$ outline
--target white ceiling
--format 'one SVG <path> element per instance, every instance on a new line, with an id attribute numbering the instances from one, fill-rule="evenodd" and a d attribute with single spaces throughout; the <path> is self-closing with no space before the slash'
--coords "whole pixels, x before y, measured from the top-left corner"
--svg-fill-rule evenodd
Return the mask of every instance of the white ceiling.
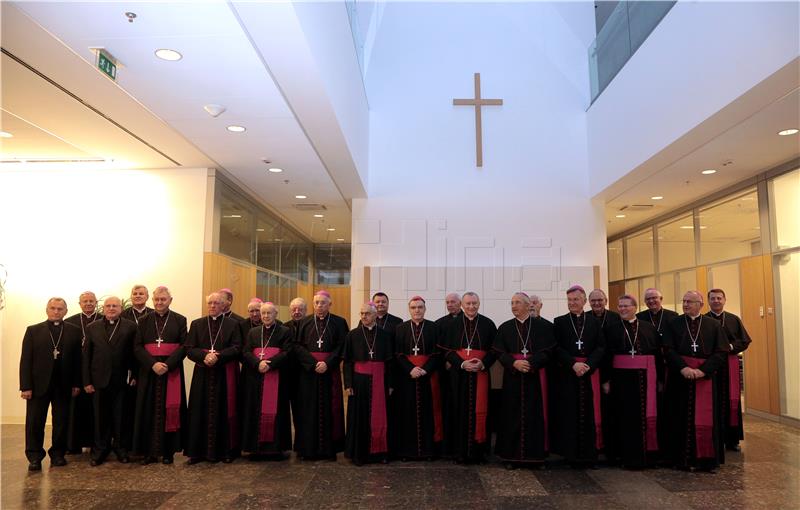
<path id="1" fill-rule="evenodd" d="M 39 126 L 38 138 L 24 146 L 22 138 L 2 147 L 3 157 L 30 152 L 32 146 L 40 147 L 39 154 L 74 154 L 76 150 L 93 156 L 126 160 L 133 167 L 164 168 L 174 166 L 170 158 L 183 166 L 213 166 L 247 189 L 315 242 L 350 240 L 350 207 L 334 182 L 227 2 L 184 3 L 36 2 L 3 3 L 2 46 L 168 156 L 168 160 L 122 131 L 109 129 L 108 122 L 26 68 L 3 55 L 3 111 L 3 121 Z M 120 62 L 115 84 L 94 68 L 94 47 L 103 47 Z M 36 46 L 58 43 L 70 49 L 73 57 L 70 62 L 57 61 L 55 50 L 38 52 Z M 153 54 L 159 47 L 180 51 L 184 57 L 178 62 L 161 61 Z M 224 105 L 227 111 L 216 119 L 204 112 L 203 105 L 211 103 Z M 295 203 L 324 204 L 327 210 L 313 212 L 296 210 Z M 244 125 L 248 131 L 237 134 L 226 131 L 226 125 Z M 99 136 L 92 129 L 119 135 L 117 140 Z M 138 15 L 131 24 L 124 15 L 129 9 Z M 279 174 L 266 172 L 269 165 L 285 169 Z M 40 26 L 57 39 L 48 38 L 44 33 L 32 35 Z M 78 113 L 85 118 L 79 124 L 73 121 Z M 160 125 L 162 133 L 153 133 L 153 124 Z M 315 212 L 325 214 L 323 219 L 312 218 Z M 304 201 L 294 198 L 300 194 L 308 196 Z M 17 87 L 7 88 L 10 82 L 19 82 Z"/>

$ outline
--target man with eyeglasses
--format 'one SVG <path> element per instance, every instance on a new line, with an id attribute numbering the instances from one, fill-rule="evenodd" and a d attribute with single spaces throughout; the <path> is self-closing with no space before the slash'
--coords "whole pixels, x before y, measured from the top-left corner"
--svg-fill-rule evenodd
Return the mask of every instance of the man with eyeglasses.
<path id="1" fill-rule="evenodd" d="M 671 441 L 668 448 L 673 466 L 679 469 L 713 472 L 724 459 L 718 415 L 716 408 L 717 372 L 724 367 L 730 347 L 719 322 L 702 315 L 703 297 L 698 291 L 689 291 L 683 296 L 682 304 L 684 313 L 668 323 L 664 331 L 664 340 L 669 371 L 667 379 L 666 397 L 669 416 L 669 437 Z"/>

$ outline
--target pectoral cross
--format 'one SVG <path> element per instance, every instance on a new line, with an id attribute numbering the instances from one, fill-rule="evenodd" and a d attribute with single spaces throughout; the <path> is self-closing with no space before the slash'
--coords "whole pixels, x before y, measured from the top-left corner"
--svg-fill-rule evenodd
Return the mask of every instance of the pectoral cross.
<path id="1" fill-rule="evenodd" d="M 481 107 L 492 105 L 503 105 L 503 99 L 485 99 L 481 98 L 480 80 L 480 73 L 474 73 L 474 89 L 475 97 L 468 99 L 453 99 L 453 105 L 474 106 L 475 110 L 476 147 L 476 167 L 483 167 L 482 136 L 482 126 Z"/>
<path id="2" fill-rule="evenodd" d="M 157 338 L 156 342 L 157 344 L 157 348 L 160 348 L 160 346 L 163 341 L 163 339 L 161 338 Z"/>
<path id="3" fill-rule="evenodd" d="M 373 359 L 374 355 L 374 351 L 372 350 L 371 350 L 368 352 L 370 359 Z"/>
<path id="4" fill-rule="evenodd" d="M 632 346 L 630 351 L 629 352 L 633 358 L 634 354 L 635 356 L 635 348 Z"/>
<path id="5" fill-rule="evenodd" d="M 578 348 L 578 350 L 581 350 L 582 348 L 583 343 L 581 339 L 579 338 L 576 342 L 576 344 Z"/>
<path id="6" fill-rule="evenodd" d="M 413 352 L 415 356 L 418 355 L 419 350 L 420 350 L 418 346 L 416 344 L 412 349 Z"/>
<path id="7" fill-rule="evenodd" d="M 58 356 L 60 353 L 57 348 L 54 348 L 53 353 L 53 358 L 55 361 L 58 357 Z"/>
<path id="8" fill-rule="evenodd" d="M 468 357 L 470 356 L 471 350 L 472 350 L 470 346 L 467 346 L 467 348 L 465 350 Z"/>
<path id="9" fill-rule="evenodd" d="M 217 350 L 216 352 L 214 348 L 213 345 L 209 351 L 210 354 L 216 354 L 217 352 Z"/>
<path id="10" fill-rule="evenodd" d="M 697 352 L 698 344 L 695 342 L 693 342 L 691 346 L 693 351 L 694 352 L 696 353 Z"/>
<path id="11" fill-rule="evenodd" d="M 264 352 L 265 351 L 261 350 L 258 355 L 260 360 L 263 360 L 264 358 Z"/>
<path id="12" fill-rule="evenodd" d="M 317 342 L 318 348 L 319 349 L 321 350 L 323 343 L 323 339 L 320 337 Z"/>
<path id="13" fill-rule="evenodd" d="M 522 348 L 521 352 L 523 356 L 527 356 L 527 355 L 529 351 L 527 348 L 528 347 L 523 347 L 523 350 Z"/>

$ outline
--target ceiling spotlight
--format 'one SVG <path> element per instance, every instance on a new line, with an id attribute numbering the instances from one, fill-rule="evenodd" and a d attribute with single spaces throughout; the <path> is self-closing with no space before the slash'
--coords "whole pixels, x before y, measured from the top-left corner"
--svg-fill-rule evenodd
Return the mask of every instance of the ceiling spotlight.
<path id="1" fill-rule="evenodd" d="M 325 216 L 322 214 L 314 214 L 313 217 L 318 218 L 322 218 Z"/>
<path id="2" fill-rule="evenodd" d="M 711 175 L 717 172 L 717 170 L 713 169 L 706 169 L 701 172 L 701 174 L 706 175 Z"/>
<path id="3" fill-rule="evenodd" d="M 778 135 L 783 136 L 788 136 L 792 135 L 797 134 L 800 130 L 799 130 L 795 128 L 793 128 L 784 130 L 778 132 Z"/>
<path id="4" fill-rule="evenodd" d="M 246 128 L 242 126 L 235 125 L 231 125 L 226 128 L 229 132 L 240 133 L 245 132 Z"/>
<path id="5" fill-rule="evenodd" d="M 11 138 L 14 136 L 10 133 L 5 131 L 0 131 L 0 138 Z"/>
<path id="6" fill-rule="evenodd" d="M 126 17 L 129 23 L 133 23 L 135 19 L 137 16 L 137 14 L 133 12 L 125 12 L 124 14 Z"/>
<path id="7" fill-rule="evenodd" d="M 695 227 L 692 225 L 684 225 L 680 226 L 680 229 L 689 230 L 689 229 L 693 229 Z"/>
<path id="8" fill-rule="evenodd" d="M 272 173 L 279 173 L 283 172 L 283 169 L 279 168 L 272 167 L 274 168 L 269 168 L 268 171 Z"/>
<path id="9" fill-rule="evenodd" d="M 652 196 L 651 199 L 654 200 L 662 200 L 663 198 L 663 196 Z"/>
<path id="10" fill-rule="evenodd" d="M 336 230 L 335 228 L 331 227 L 326 229 L 328 230 L 326 231 L 332 232 Z"/>
<path id="11" fill-rule="evenodd" d="M 159 58 L 163 60 L 170 61 L 177 61 L 182 59 L 182 54 L 174 50 L 170 49 L 159 49 L 155 51 L 155 55 Z"/>
<path id="12" fill-rule="evenodd" d="M 342 238 L 337 238 L 336 240 L 340 242 L 344 241 L 346 239 Z"/>
<path id="13" fill-rule="evenodd" d="M 298 199 L 305 199 L 308 197 L 305 195 L 301 195 L 301 194 L 299 195 L 295 195 L 295 198 Z"/>
<path id="14" fill-rule="evenodd" d="M 223 215 L 223 218 L 228 219 L 237 219 L 242 218 L 242 216 L 238 214 L 233 214 L 229 215 Z"/>
<path id="15" fill-rule="evenodd" d="M 627 216 L 624 214 L 618 214 L 614 217 L 619 218 L 624 218 Z"/>
<path id="16" fill-rule="evenodd" d="M 263 228 L 257 228 L 256 231 L 259 232 L 263 232 L 266 230 Z"/>
<path id="17" fill-rule="evenodd" d="M 226 109 L 224 106 L 217 104 L 208 104 L 203 107 L 206 112 L 214 118 L 218 117 L 220 115 L 226 111 Z"/>

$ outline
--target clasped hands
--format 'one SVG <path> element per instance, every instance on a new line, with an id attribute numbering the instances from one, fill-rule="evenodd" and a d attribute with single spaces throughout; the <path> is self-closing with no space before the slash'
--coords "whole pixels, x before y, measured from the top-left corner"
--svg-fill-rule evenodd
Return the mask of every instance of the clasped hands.
<path id="1" fill-rule="evenodd" d="M 515 360 L 513 363 L 513 368 L 520 372 L 524 373 L 528 373 L 531 369 L 531 365 L 529 361 L 525 360 Z"/>
<path id="2" fill-rule="evenodd" d="M 702 370 L 696 369 L 689 367 L 684 367 L 680 372 L 683 377 L 690 380 L 701 379 L 706 375 Z"/>
<path id="3" fill-rule="evenodd" d="M 581 377 L 587 373 L 591 368 L 588 364 L 581 362 L 575 362 L 572 367 L 573 371 L 575 372 L 578 377 Z"/>
<path id="4" fill-rule="evenodd" d="M 476 358 L 473 358 L 466 360 L 461 364 L 461 368 L 469 372 L 478 372 L 484 369 L 484 364 L 480 359 Z"/>
<path id="5" fill-rule="evenodd" d="M 414 379 L 425 376 L 428 372 L 426 371 L 420 367 L 415 366 L 410 372 L 410 376 L 413 380 Z"/>

